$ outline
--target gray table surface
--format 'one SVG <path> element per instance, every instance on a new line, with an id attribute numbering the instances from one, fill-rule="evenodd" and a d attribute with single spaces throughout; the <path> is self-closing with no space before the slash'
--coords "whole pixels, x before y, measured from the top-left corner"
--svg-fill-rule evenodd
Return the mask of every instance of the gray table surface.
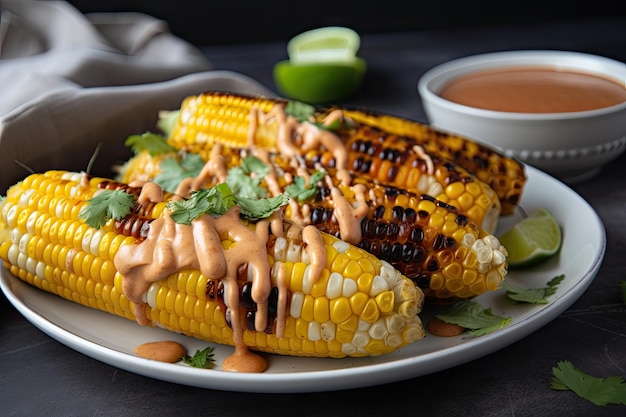
<path id="1" fill-rule="evenodd" d="M 562 315 L 527 337 L 487 356 L 437 373 L 384 385 L 333 392 L 293 394 L 250 394 L 195 388 L 147 378 L 105 364 L 77 352 L 47 336 L 28 322 L 0 294 L 0 416 L 177 416 L 192 415 L 223 416 L 316 416 L 320 415 L 361 416 L 379 415 L 394 416 L 626 416 L 626 406 L 598 407 L 570 392 L 553 391 L 549 387 L 552 367 L 560 360 L 569 359 L 580 369 L 595 376 L 626 375 L 626 309 L 618 290 L 618 280 L 626 280 L 626 177 L 623 172 L 626 154 L 604 167 L 600 175 L 571 187 L 594 207 L 605 224 L 608 243 L 605 259 L 597 276 L 586 292 Z M 524 49 L 560 49 L 599 54 L 626 62 L 626 18 L 616 17 L 514 26 L 369 35 L 363 37 L 360 55 L 368 61 L 369 69 L 363 88 L 353 97 L 339 104 L 359 106 L 426 121 L 416 89 L 418 77 L 434 65 L 458 57 L 492 51 Z M 286 42 L 202 47 L 216 69 L 228 69 L 250 75 L 273 90 L 272 67 L 274 63 L 286 57 Z"/>

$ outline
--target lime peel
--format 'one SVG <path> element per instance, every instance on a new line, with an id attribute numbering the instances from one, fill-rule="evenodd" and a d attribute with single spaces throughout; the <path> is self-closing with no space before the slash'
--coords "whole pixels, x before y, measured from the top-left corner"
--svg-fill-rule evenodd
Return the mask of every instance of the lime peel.
<path id="1" fill-rule="evenodd" d="M 538 208 L 529 216 L 521 220 L 499 236 L 500 243 L 507 249 L 508 255 L 507 260 L 510 268 L 523 268 L 535 265 L 555 255 L 559 252 L 562 242 L 562 231 L 557 221 L 549 210 L 545 208 Z"/>

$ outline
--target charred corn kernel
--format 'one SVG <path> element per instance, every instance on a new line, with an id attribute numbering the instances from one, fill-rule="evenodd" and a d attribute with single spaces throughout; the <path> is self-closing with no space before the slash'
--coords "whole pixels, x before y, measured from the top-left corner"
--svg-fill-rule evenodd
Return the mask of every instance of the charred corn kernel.
<path id="1" fill-rule="evenodd" d="M 501 204 L 502 214 L 511 214 L 520 201 L 527 179 L 523 163 L 494 149 L 457 135 L 445 133 L 419 122 L 386 114 L 343 109 L 343 116 L 358 123 L 378 128 L 403 137 L 407 140 L 424 147 L 428 152 L 453 161 L 474 174 L 477 178 L 491 186 L 497 194 Z M 332 109 L 320 112 L 318 119 L 323 119 Z"/>
<path id="2" fill-rule="evenodd" d="M 315 264 L 304 243 L 303 229 L 291 223 L 283 223 L 284 237 L 271 235 L 261 242 L 263 249 L 258 258 L 247 252 L 235 269 L 237 275 L 231 280 L 201 267 L 181 267 L 151 281 L 137 294 L 127 292 L 133 269 L 123 273 L 119 270 L 126 267 L 119 254 L 165 239 L 149 240 L 165 219 L 161 217 L 162 205 L 149 203 L 152 210 L 137 204 L 126 218 L 108 222 L 100 229 L 89 227 L 78 218 L 78 211 L 48 207 L 38 202 L 57 204 L 62 200 L 69 206 L 83 207 L 101 189 L 115 189 L 141 196 L 141 189 L 104 179 L 59 171 L 51 171 L 43 174 L 34 174 L 9 189 L 0 206 L 0 227 L 11 231 L 0 243 L 0 257 L 11 273 L 29 284 L 77 303 L 149 325 L 163 328 L 211 342 L 234 345 L 240 340 L 252 350 L 298 356 L 336 357 L 377 355 L 389 352 L 423 337 L 423 327 L 418 315 L 423 302 L 423 292 L 386 262 L 361 249 L 326 234 L 319 241 L 327 259 Z M 221 241 L 216 245 L 226 255 L 245 247 L 244 243 L 233 244 L 236 233 L 256 233 L 256 225 L 237 220 L 238 227 L 215 228 Z M 361 270 L 371 271 L 366 293 L 361 293 L 357 284 Z M 266 276 L 261 273 L 264 263 L 255 263 L 255 258 L 267 261 Z M 150 230 L 141 235 L 136 225 Z M 351 300 L 362 299 L 363 309 Z M 141 286 L 143 281 L 133 281 L 131 286 Z M 336 265 L 345 269 L 327 269 Z M 412 308 L 400 308 L 405 304 L 411 304 Z M 266 295 L 255 296 L 257 290 Z"/>
<path id="3" fill-rule="evenodd" d="M 385 130 L 382 124 L 374 126 L 366 123 L 367 119 L 356 117 L 349 123 L 340 123 L 341 127 L 332 131 L 318 128 L 310 121 L 316 121 L 322 124 L 331 123 L 335 114 L 343 109 L 323 109 L 318 111 L 311 120 L 298 123 L 285 109 L 287 102 L 282 99 L 272 99 L 214 92 L 208 92 L 200 95 L 187 97 L 182 103 L 178 120 L 168 140 L 173 147 L 191 153 L 196 153 L 208 160 L 214 146 L 219 145 L 224 147 L 221 153 L 228 162 L 237 163 L 241 150 L 250 146 L 288 157 L 300 156 L 310 168 L 320 165 L 327 169 L 337 169 L 388 186 L 420 194 L 428 194 L 458 208 L 465 214 L 479 196 L 484 203 L 475 207 L 471 213 L 472 219 L 489 232 L 494 232 L 501 209 L 501 203 L 497 193 L 486 183 L 448 157 L 430 153 L 422 143 Z M 144 157 L 130 162 L 124 170 L 126 174 L 133 169 L 140 169 L 142 165 L 147 170 L 155 166 Z M 217 118 L 216 123 L 204 123 L 207 118 Z M 347 110 L 340 118 L 354 114 Z M 457 200 L 463 196 L 465 204 Z M 145 172 L 136 178 L 145 178 Z M 125 176 L 127 181 L 134 177 Z M 407 197 L 400 195 L 401 200 Z"/>

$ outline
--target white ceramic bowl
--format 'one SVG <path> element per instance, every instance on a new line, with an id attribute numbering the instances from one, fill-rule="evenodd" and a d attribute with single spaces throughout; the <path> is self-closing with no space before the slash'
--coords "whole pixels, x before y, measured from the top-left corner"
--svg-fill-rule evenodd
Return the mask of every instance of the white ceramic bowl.
<path id="1" fill-rule="evenodd" d="M 480 109 L 459 104 L 442 98 L 439 94 L 450 81 L 458 77 L 477 71 L 510 67 L 540 67 L 581 72 L 604 77 L 626 85 L 626 64 L 600 56 L 566 51 L 510 51 L 477 55 L 450 61 L 435 67 L 425 73 L 418 82 L 418 89 L 429 123 L 439 129 L 467 137 L 499 149 L 508 155 L 519 159 L 567 182 L 574 183 L 590 177 L 597 173 L 603 165 L 620 155 L 626 147 L 626 102 L 595 110 L 555 113 L 520 113 Z"/>

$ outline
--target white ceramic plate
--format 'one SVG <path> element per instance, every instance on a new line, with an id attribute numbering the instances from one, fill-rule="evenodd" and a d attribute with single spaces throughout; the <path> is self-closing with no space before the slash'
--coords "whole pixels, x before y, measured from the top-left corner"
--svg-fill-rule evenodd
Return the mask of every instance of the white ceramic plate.
<path id="1" fill-rule="evenodd" d="M 424 339 L 393 353 L 377 357 L 357 359 L 335 359 L 301 358 L 267 355 L 270 367 L 265 373 L 255 374 L 226 372 L 220 369 L 221 361 L 232 352 L 232 347 L 215 345 L 216 368 L 211 370 L 197 369 L 181 364 L 167 364 L 140 358 L 133 353 L 135 347 L 147 341 L 178 340 L 191 352 L 206 347 L 206 342 L 168 332 L 162 329 L 144 328 L 131 321 L 81 306 L 28 286 L 2 268 L 0 285 L 10 302 L 34 325 L 58 341 L 84 354 L 121 369 L 157 379 L 192 386 L 231 391 L 280 393 L 330 391 L 389 383 L 440 371 L 478 358 L 518 341 L 553 320 L 576 301 L 592 282 L 603 260 L 606 244 L 604 226 L 592 207 L 567 186 L 532 167 L 528 167 L 529 180 L 520 205 L 527 214 L 540 207 L 548 208 L 559 221 L 564 231 L 564 240 L 560 255 L 537 267 L 523 272 L 510 272 L 509 279 L 512 284 L 528 288 L 544 287 L 549 280 L 560 273 L 566 276 L 548 305 L 516 304 L 506 298 L 502 291 L 484 294 L 475 300 L 485 307 L 491 307 L 494 314 L 513 318 L 509 326 L 488 335 L 477 338 L 466 335 L 444 338 L 429 335 Z M 499 230 L 503 230 L 521 218 L 521 213 L 502 220 Z M 425 311 L 422 318 L 428 320 L 429 312 Z"/>

